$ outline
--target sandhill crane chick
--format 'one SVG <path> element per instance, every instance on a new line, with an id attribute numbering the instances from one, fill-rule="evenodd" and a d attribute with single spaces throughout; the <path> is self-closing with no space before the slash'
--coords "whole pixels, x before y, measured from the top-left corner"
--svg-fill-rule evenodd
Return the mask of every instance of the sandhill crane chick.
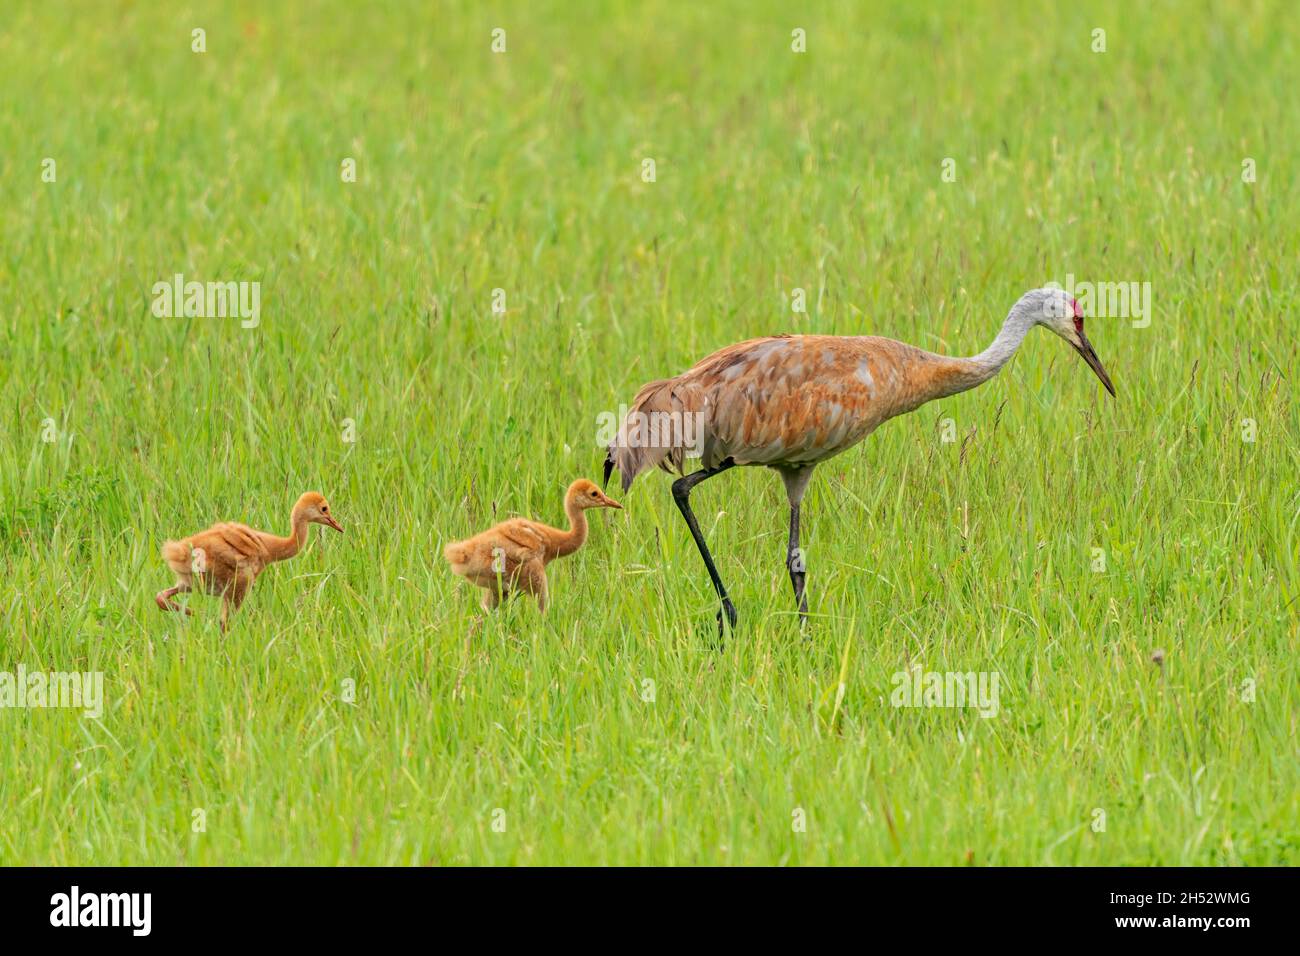
<path id="1" fill-rule="evenodd" d="M 485 590 L 481 603 L 485 610 L 493 610 L 504 598 L 516 593 L 530 594 L 536 599 L 539 609 L 544 612 L 548 602 L 548 590 L 545 566 L 555 559 L 572 554 L 585 543 L 588 533 L 587 510 L 594 508 L 623 508 L 620 504 L 607 496 L 591 481 L 582 478 L 569 486 L 563 504 L 571 527 L 566 531 L 524 518 L 515 518 L 500 523 L 469 539 L 448 544 L 443 553 L 454 573 Z"/>
<path id="2" fill-rule="evenodd" d="M 221 627 L 225 631 L 230 615 L 240 606 L 256 578 L 268 564 L 290 558 L 298 554 L 307 541 L 309 523 L 319 523 L 342 533 L 343 529 L 332 515 L 327 500 L 317 492 L 307 492 L 300 497 L 291 512 L 291 535 L 284 537 L 256 530 L 239 523 L 221 523 L 181 540 L 167 540 L 162 547 L 162 556 L 176 576 L 177 584 L 156 594 L 156 603 L 161 610 L 192 612 L 171 600 L 175 594 L 192 592 L 196 583 L 203 592 L 222 596 Z"/>

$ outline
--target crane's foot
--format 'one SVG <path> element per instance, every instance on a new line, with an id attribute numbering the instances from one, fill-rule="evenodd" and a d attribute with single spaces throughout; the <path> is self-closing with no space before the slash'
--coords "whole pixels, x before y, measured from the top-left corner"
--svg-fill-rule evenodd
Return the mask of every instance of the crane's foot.
<path id="1" fill-rule="evenodd" d="M 723 637 L 725 633 L 724 618 L 725 613 L 727 624 L 733 631 L 737 625 L 738 616 L 735 607 L 729 598 L 724 598 L 720 609 L 716 617 L 718 626 L 719 639 Z"/>
<path id="2" fill-rule="evenodd" d="M 179 588 L 174 587 L 160 592 L 155 597 L 156 604 L 161 611 L 182 612 L 187 616 L 192 616 L 192 610 L 169 599 L 179 592 Z"/>

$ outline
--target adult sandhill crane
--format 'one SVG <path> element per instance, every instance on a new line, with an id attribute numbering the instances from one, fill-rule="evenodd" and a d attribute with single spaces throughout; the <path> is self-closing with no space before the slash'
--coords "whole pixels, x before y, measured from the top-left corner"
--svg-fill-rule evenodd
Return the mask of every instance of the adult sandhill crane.
<path id="1" fill-rule="evenodd" d="M 626 492 L 638 474 L 654 466 L 682 475 L 672 485 L 672 495 L 689 528 L 722 606 L 717 617 L 721 634 L 724 614 L 733 629 L 738 618 L 689 503 L 690 491 L 700 483 L 737 465 L 766 466 L 779 472 L 791 507 L 786 563 L 802 622 L 807 618 L 806 569 L 799 543 L 801 501 L 816 465 L 856 445 L 887 419 L 912 411 L 927 402 L 968 390 L 992 378 L 1011 358 L 1031 328 L 1041 324 L 1069 342 L 1114 397 L 1114 387 L 1084 332 L 1082 309 L 1061 289 L 1043 288 L 1025 293 L 1010 311 L 993 343 L 972 358 L 944 357 L 895 340 L 871 336 L 781 335 L 744 341 L 716 351 L 675 378 L 650 382 L 640 389 L 606 456 L 604 479 L 617 467 Z M 701 469 L 687 475 L 683 467 L 688 454 L 701 456 Z"/>

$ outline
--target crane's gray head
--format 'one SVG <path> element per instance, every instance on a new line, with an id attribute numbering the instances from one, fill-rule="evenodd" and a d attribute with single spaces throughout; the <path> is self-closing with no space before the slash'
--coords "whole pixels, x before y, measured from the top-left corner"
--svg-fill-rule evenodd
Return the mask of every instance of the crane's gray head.
<path id="1" fill-rule="evenodd" d="M 1078 302 L 1062 289 L 1049 287 L 1028 291 L 1017 303 L 1012 311 L 1027 320 L 1048 328 L 1071 345 L 1095 373 L 1112 397 L 1116 394 L 1112 383 L 1084 331 L 1084 313 Z"/>

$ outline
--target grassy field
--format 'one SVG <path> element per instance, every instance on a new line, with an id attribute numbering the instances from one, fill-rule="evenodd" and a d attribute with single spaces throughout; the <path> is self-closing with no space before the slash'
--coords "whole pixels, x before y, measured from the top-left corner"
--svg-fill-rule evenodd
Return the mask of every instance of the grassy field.
<path id="1" fill-rule="evenodd" d="M 379 11 L 343 1 L 288 4 L 19 3 L 0 26 L 0 613 L 0 670 L 102 671 L 106 703 L 98 721 L 71 709 L 0 709 L 0 864 L 1272 864 L 1300 862 L 1297 635 L 1300 630 L 1300 414 L 1297 399 L 1297 165 L 1300 16 L 1291 3 L 817 4 L 394 4 Z M 513 513 L 562 523 L 561 493 L 574 477 L 599 478 L 598 415 L 733 340 L 780 331 L 886 335 L 953 355 L 979 352 L 1023 290 L 1065 279 L 1150 282 L 1150 322 L 1094 317 L 1087 329 L 1119 392 L 1113 401 L 1065 344 L 1039 330 L 995 381 L 886 424 L 863 445 L 821 467 L 803 507 L 812 625 L 800 634 L 784 566 L 786 500 L 775 475 L 745 468 L 703 485 L 692 498 L 740 612 L 740 629 L 719 648 L 710 584 L 660 473 L 638 479 L 619 512 L 598 512 L 587 548 L 552 568 L 550 613 L 520 602 L 478 626 L 477 594 L 447 572 L 441 546 Z M 347 534 L 315 529 L 307 552 L 267 571 L 224 638 L 215 599 L 191 597 L 195 618 L 159 614 L 152 595 L 170 583 L 160 542 L 230 519 L 283 533 L 299 492 L 325 492 Z M 893 675 L 911 669 L 1000 674 L 1000 712 L 890 706 Z M 189 281 L 260 282 L 260 321 L 153 315 L 153 285 L 181 273 Z"/>

